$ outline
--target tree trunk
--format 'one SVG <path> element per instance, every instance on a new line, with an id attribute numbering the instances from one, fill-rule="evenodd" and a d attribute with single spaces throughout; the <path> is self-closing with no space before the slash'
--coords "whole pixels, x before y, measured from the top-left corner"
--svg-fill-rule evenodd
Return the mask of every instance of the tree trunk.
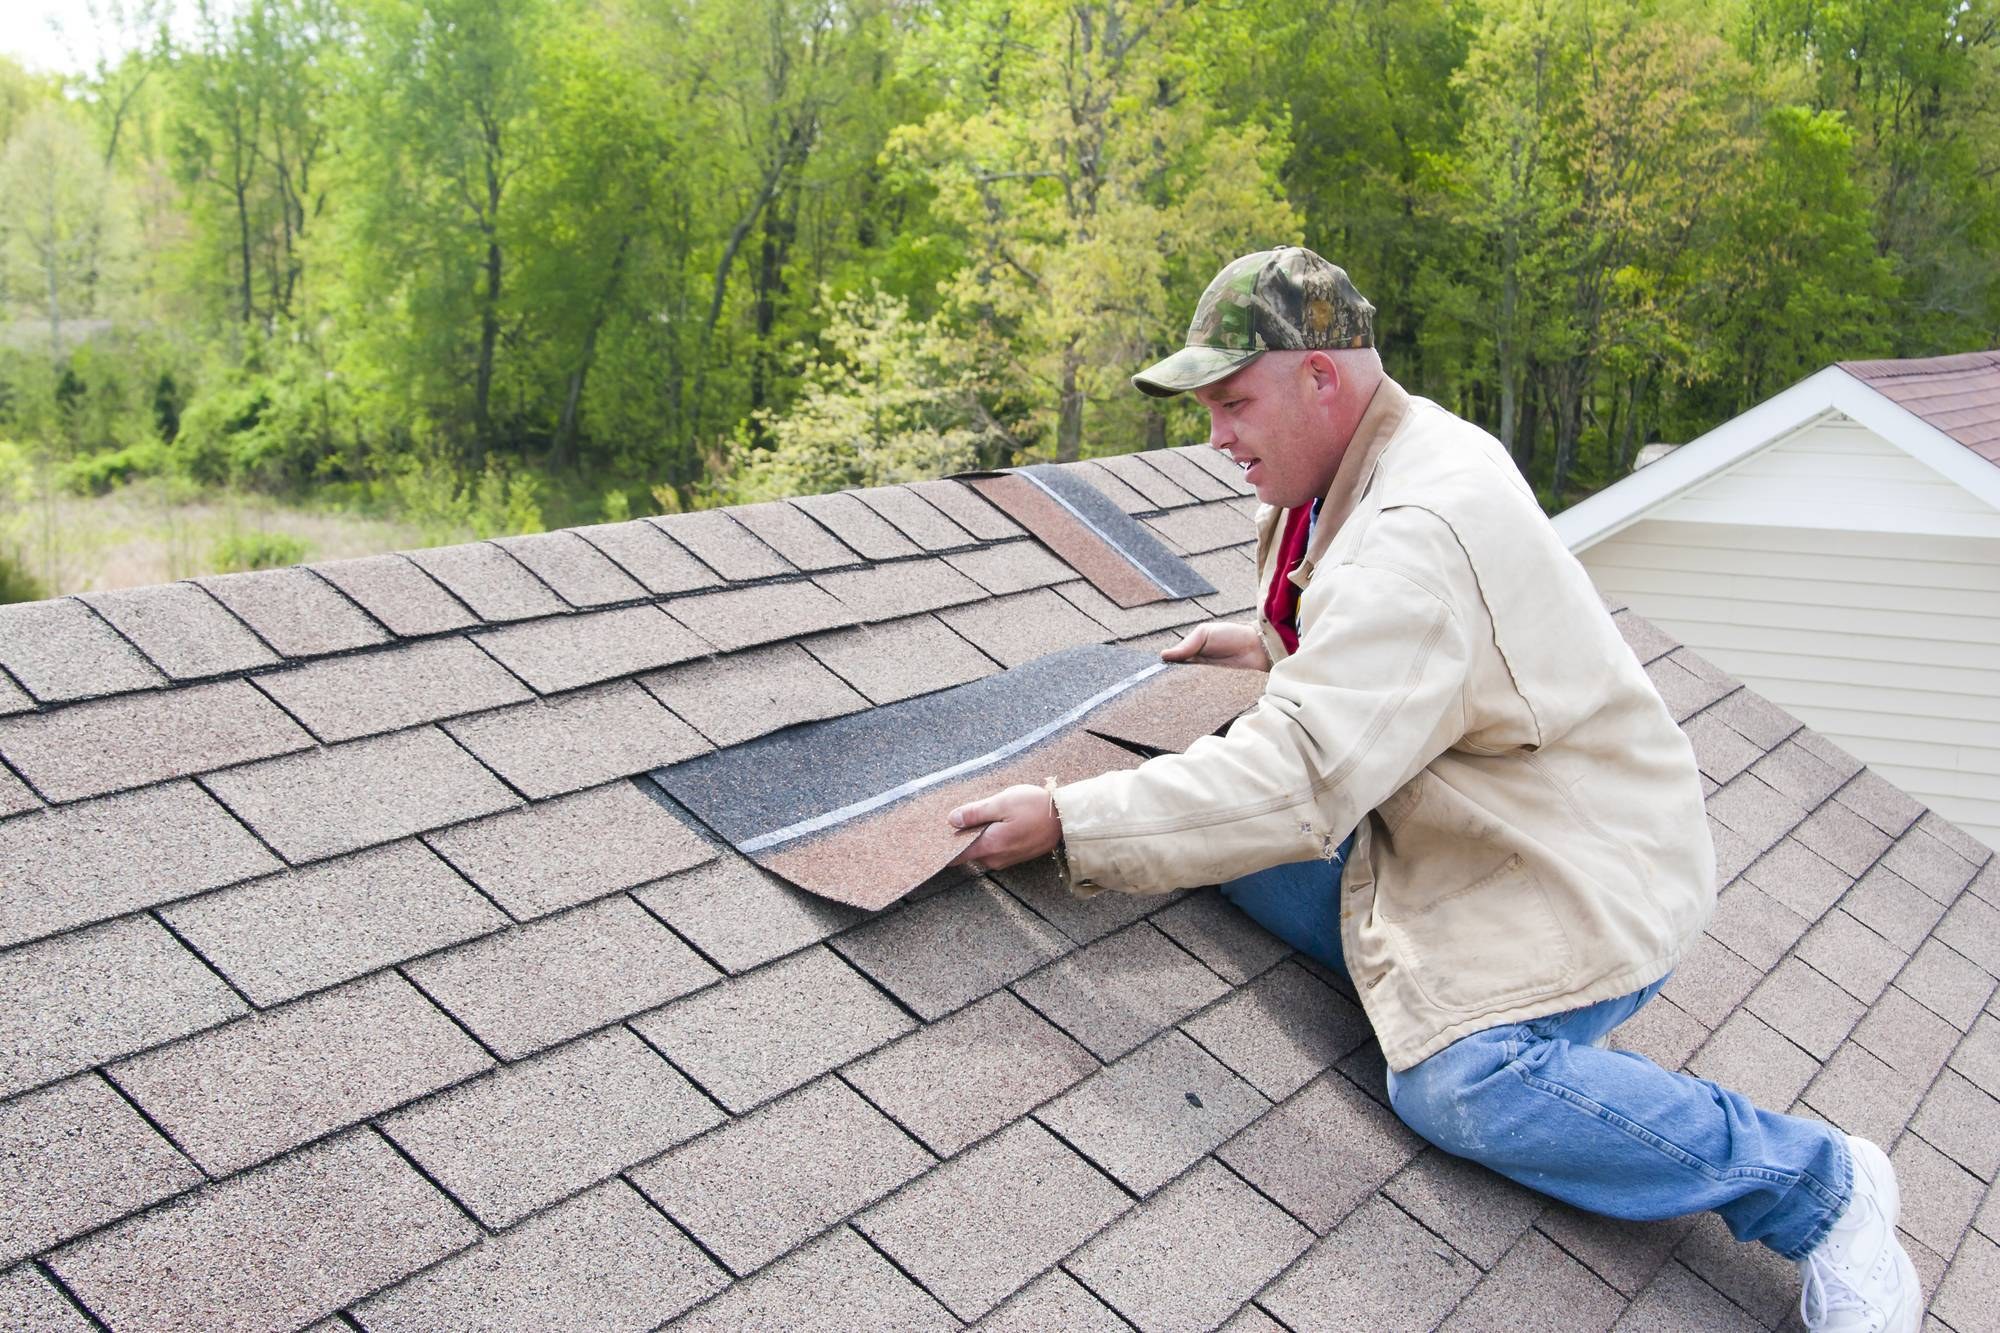
<path id="1" fill-rule="evenodd" d="M 1079 459 L 1083 424 L 1083 396 L 1078 384 L 1078 374 L 1081 364 L 1081 357 L 1073 341 L 1064 348 L 1062 363 L 1062 381 L 1057 440 L 1057 462 L 1072 462 Z"/>
<path id="2" fill-rule="evenodd" d="M 492 443 L 492 426 L 490 414 L 490 395 L 499 326 L 498 305 L 502 287 L 502 253 L 497 241 L 489 239 L 485 264 L 486 281 L 481 314 L 481 330 L 476 373 L 474 414 L 475 426 L 475 466 L 483 463 L 485 452 Z"/>
<path id="3" fill-rule="evenodd" d="M 564 406 L 550 453 L 551 464 L 559 469 L 574 464 L 574 446 L 581 399 L 588 374 L 594 362 L 595 347 L 601 328 L 608 318 L 621 279 L 622 271 L 632 240 L 632 233 L 628 232 L 620 238 L 602 297 L 584 339 L 578 363 L 570 376 Z"/>

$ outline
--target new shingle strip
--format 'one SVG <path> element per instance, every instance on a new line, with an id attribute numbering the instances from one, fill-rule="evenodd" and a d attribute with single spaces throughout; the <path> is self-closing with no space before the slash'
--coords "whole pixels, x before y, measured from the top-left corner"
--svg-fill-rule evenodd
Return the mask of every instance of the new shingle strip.
<path id="1" fill-rule="evenodd" d="M 1134 606 L 1167 598 L 1182 598 L 1213 593 L 1213 587 L 1081 477 L 1066 469 L 1040 465 L 1011 473 L 968 477 L 967 483 L 1017 521 L 1121 606 Z"/>

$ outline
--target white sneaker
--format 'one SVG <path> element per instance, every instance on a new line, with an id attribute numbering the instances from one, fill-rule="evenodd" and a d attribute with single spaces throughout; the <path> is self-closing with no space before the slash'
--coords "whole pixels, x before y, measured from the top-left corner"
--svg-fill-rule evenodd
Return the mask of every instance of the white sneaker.
<path id="1" fill-rule="evenodd" d="M 1798 1262 L 1804 1284 L 1799 1311 L 1805 1327 L 1815 1333 L 1918 1333 L 1923 1313 L 1922 1291 L 1913 1263 L 1901 1245 L 1895 1229 L 1900 1207 L 1900 1194 L 1892 1164 L 1880 1148 L 1865 1139 L 1845 1137 L 1854 1169 L 1851 1201 L 1818 1247 Z"/>

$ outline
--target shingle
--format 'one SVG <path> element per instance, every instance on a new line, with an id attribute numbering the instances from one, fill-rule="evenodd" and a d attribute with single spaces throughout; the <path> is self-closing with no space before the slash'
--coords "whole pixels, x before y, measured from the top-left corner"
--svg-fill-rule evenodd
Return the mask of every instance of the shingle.
<path id="1" fill-rule="evenodd" d="M 244 1003 L 154 921 L 145 917 L 132 917 L 0 955 L 0 1096 L 57 1079 L 111 1058 L 219 1023 L 246 1011 Z"/>
<path id="2" fill-rule="evenodd" d="M 0 720 L 0 753 L 50 801 L 72 801 L 310 747 L 312 738 L 245 681 L 226 681 L 114 698 Z"/>
<path id="3" fill-rule="evenodd" d="M 1060 1330 L 1064 1333 L 1127 1333 L 1131 1326 L 1063 1270 L 1058 1267 L 1023 1288 L 978 1324 L 981 1333 L 1044 1333 L 1048 1330 Z"/>
<path id="4" fill-rule="evenodd" d="M 1244 471 L 1213 445 L 1197 444 L 1177 447 L 1166 452 L 1187 460 L 1221 482 L 1228 491 L 1239 497 L 1254 497 L 1254 490 L 1244 478 Z"/>
<path id="5" fill-rule="evenodd" d="M 715 748 L 634 682 L 626 681 L 445 724 L 445 729 L 462 745 L 529 798 L 536 799 L 593 786 L 705 753 Z"/>
<path id="6" fill-rule="evenodd" d="M 1266 973 L 1182 1026 L 1198 1044 L 1268 1097 L 1282 1101 L 1368 1039 L 1371 1027 L 1359 1009 L 1295 964 L 1284 964 Z"/>
<path id="7" fill-rule="evenodd" d="M 1313 1240 L 1312 1234 L 1217 1163 L 1208 1160 L 1118 1221 L 1067 1262 L 1067 1268 L 1141 1329 L 1206 1330 L 1217 1326 L 1303 1252 Z"/>
<path id="8" fill-rule="evenodd" d="M 1230 983 L 1239 986 L 1268 970 L 1291 952 L 1290 947 L 1275 937 L 1213 889 L 1197 892 L 1154 914 L 1152 923 Z"/>
<path id="9" fill-rule="evenodd" d="M 1752 771 L 1769 785 L 1809 809 L 1816 807 L 1841 786 L 1844 777 L 1792 739 L 1781 744 L 1752 766 Z"/>
<path id="10" fill-rule="evenodd" d="M 1149 925 L 1142 922 L 1101 940 L 1054 963 L 1014 986 L 1016 993 L 1103 1060 L 1112 1060 L 1225 993 L 1229 987 Z"/>
<path id="11" fill-rule="evenodd" d="M 1924 807 L 1906 792 L 1871 770 L 1863 769 L 1838 789 L 1835 799 L 1893 837 L 1903 834 L 1924 812 Z"/>
<path id="12" fill-rule="evenodd" d="M 1993 1293 L 2000 1288 L 2000 1245 L 1976 1234 L 1967 1236 L 1954 1258 L 1931 1304 L 1931 1313 L 1955 1330 L 1977 1330 L 1983 1319 L 1990 1329 L 1994 1310 Z"/>
<path id="13" fill-rule="evenodd" d="M 197 581 L 284 657 L 302 657 L 342 651 L 386 642 L 388 634 L 340 591 L 305 568 L 295 567 L 206 577 Z"/>
<path id="14" fill-rule="evenodd" d="M 1659 996 L 1618 1027 L 1610 1043 L 1613 1049 L 1632 1051 L 1645 1056 L 1666 1069 L 1678 1070 L 1709 1037 L 1710 1029 L 1670 1000 Z"/>
<path id="15" fill-rule="evenodd" d="M 163 686 L 164 677 L 91 610 L 75 598 L 0 606 L 0 661 L 37 700 L 58 702 Z"/>
<path id="16" fill-rule="evenodd" d="M 1906 961 L 1904 954 L 1840 910 L 1829 912 L 1800 940 L 1797 956 L 1865 1004 L 1872 1004 Z"/>
<path id="17" fill-rule="evenodd" d="M 971 642 L 1003 665 L 1012 667 L 1063 648 L 1109 641 L 1110 633 L 1051 591 L 1044 589 L 989 600 L 940 612 L 940 618 Z"/>
<path id="18" fill-rule="evenodd" d="M 1719 699 L 1729 691 L 1728 686 L 1702 679 L 1679 664 L 1670 654 L 1646 664 L 1645 671 L 1676 722 L 1683 722 Z"/>
<path id="19" fill-rule="evenodd" d="M 797 723 L 837 716 L 867 708 L 867 701 L 796 644 L 783 643 L 674 667 L 643 678 L 640 683 L 683 719 L 689 721 L 718 746 L 733 745 Z"/>
<path id="20" fill-rule="evenodd" d="M 483 620 L 496 623 L 563 613 L 567 608 L 557 596 L 521 564 L 491 542 L 477 542 L 405 553 L 416 563 L 450 591 Z"/>
<path id="21" fill-rule="evenodd" d="M 586 1328 L 611 1333 L 645 1333 L 727 1285 L 727 1276 L 623 1182 L 612 1181 L 457 1256 L 360 1305 L 356 1312 L 371 1333 L 471 1333 L 475 1330 Z"/>
<path id="22" fill-rule="evenodd" d="M 1120 607 L 1086 582 L 1078 581 L 1063 585 L 1056 591 L 1068 602 L 1095 622 L 1104 626 L 1115 638 L 1124 639 L 1206 618 L 1198 604 L 1187 600 L 1162 600 L 1131 608 Z"/>
<path id="23" fill-rule="evenodd" d="M 1197 554 L 1218 549 L 1237 546 L 1254 541 L 1256 533 L 1254 524 L 1226 504 L 1214 503 L 1174 510 L 1145 521 L 1144 525 L 1185 554 Z"/>
<path id="24" fill-rule="evenodd" d="M 1807 930 L 1810 923 L 1747 881 L 1739 880 L 1722 891 L 1707 932 L 1760 969 L 1772 968 Z"/>
<path id="25" fill-rule="evenodd" d="M 857 570 L 820 574 L 814 582 L 841 602 L 863 623 L 886 620 L 981 600 L 987 595 L 977 584 L 941 559 L 932 559 L 876 565 Z"/>
<path id="26" fill-rule="evenodd" d="M 0 819 L 42 808 L 43 803 L 32 791 L 8 770 L 0 767 Z"/>
<path id="27" fill-rule="evenodd" d="M 385 972 L 283 1007 L 253 1015 L 113 1066 L 110 1075 L 211 1176 L 228 1175 L 323 1135 L 472 1076 L 492 1065 L 485 1053 L 396 973 Z"/>
<path id="28" fill-rule="evenodd" d="M 1627 610 L 1613 614 L 1613 624 L 1641 664 L 1649 664 L 1680 646 L 1678 641 L 1641 616 Z M 1696 734 L 1696 724 L 1706 720 L 1705 735 L 1729 749 L 1731 736 L 1738 742 L 1744 740 L 1712 714 L 1703 713 L 1687 720 L 1685 728 L 1693 739 Z M 1762 749 L 1752 746 L 1751 760 L 1762 755 Z M 1704 756 L 1701 744 L 1697 741 L 1698 762 Z M 1707 763 L 1701 765 L 1704 772 L 1709 771 Z M 1750 762 L 1746 760 L 1736 771 Z"/>
<path id="29" fill-rule="evenodd" d="M 1021 535 L 1021 528 L 967 485 L 953 480 L 931 480 L 907 484 L 907 489 L 920 496 L 980 541 L 1003 540 Z"/>
<path id="30" fill-rule="evenodd" d="M 813 571 L 855 564 L 859 557 L 799 509 L 784 501 L 769 501 L 730 510 L 731 515 L 798 569 Z"/>
<path id="31" fill-rule="evenodd" d="M 0 1161 L 8 1164 L 0 1176 L 0 1267 L 202 1182 L 201 1172 L 136 1113 L 101 1078 L 91 1075 L 70 1080 L 0 1105 Z"/>
<path id="32" fill-rule="evenodd" d="M 1692 1224 L 1688 1218 L 1677 1218 L 1658 1221 L 1631 1221 L 1583 1211 L 1558 1203 L 1548 1208 L 1538 1219 L 1537 1228 L 1616 1290 L 1628 1296 L 1636 1295 L 1656 1278 Z"/>
<path id="33" fill-rule="evenodd" d="M 1748 839 L 1735 832 L 1710 814 L 1706 817 L 1716 862 L 1717 884 L 1726 884 L 1748 869 L 1763 849 Z"/>
<path id="34" fill-rule="evenodd" d="M 1424 1145 L 1388 1110 L 1334 1074 L 1319 1077 L 1220 1148 L 1215 1155 L 1262 1192 L 1322 1235 L 1403 1167 Z"/>
<path id="35" fill-rule="evenodd" d="M 1149 1195 L 1268 1109 L 1270 1102 L 1178 1031 L 1173 1030 L 1090 1077 L 1035 1113 L 1038 1120 L 1136 1194 Z"/>
<path id="36" fill-rule="evenodd" d="M 206 776 L 204 785 L 291 863 L 317 860 L 507 808 L 519 802 L 491 773 L 434 727 L 424 727 L 260 762 Z"/>
<path id="37" fill-rule="evenodd" d="M 876 704 L 885 704 L 982 678 L 999 670 L 995 663 L 932 615 L 920 615 L 904 620 L 822 634 L 804 641 L 803 648 Z"/>
<path id="38" fill-rule="evenodd" d="M 1690 1328 L 1716 1333 L 1761 1333 L 1765 1326 L 1679 1263 L 1668 1263 L 1645 1289 L 1638 1293 L 1618 1326 L 1621 1333 L 1682 1333 Z"/>
<path id="39" fill-rule="evenodd" d="M 9 891 L 0 897 L 0 945 L 9 945 L 277 870 L 280 864 L 213 800 L 190 782 L 177 782 L 0 821 L 0 881 Z"/>
<path id="40" fill-rule="evenodd" d="M 1837 802 L 1827 802 L 1812 812 L 1792 835 L 1799 843 L 1851 876 L 1860 876 L 1891 844 L 1889 837 Z"/>
<path id="41" fill-rule="evenodd" d="M 1708 813 L 1747 841 L 1760 852 L 1772 846 L 1806 816 L 1806 807 L 1770 786 L 1753 772 L 1741 774 L 1726 784 L 1706 801 Z"/>
<path id="42" fill-rule="evenodd" d="M 1689 1062 L 1689 1070 L 1696 1075 L 1740 1092 L 1762 1107 L 1788 1107 L 1820 1070 L 1819 1062 L 1750 1012 L 1738 1012 L 1725 1021 Z"/>
<path id="43" fill-rule="evenodd" d="M 507 1227 L 536 1210 L 694 1137 L 722 1121 L 723 1115 L 684 1078 L 623 1027 L 615 1027 L 428 1099 L 385 1120 L 382 1129 L 432 1177 L 491 1228 Z"/>
<path id="44" fill-rule="evenodd" d="M 928 1169 L 935 1159 L 835 1077 L 828 1076 L 750 1115 L 737 1119 L 633 1173 L 631 1179 L 654 1203 L 681 1224 L 736 1275 L 747 1275 Z"/>
<path id="45" fill-rule="evenodd" d="M 643 599 L 648 591 L 591 544 L 572 532 L 556 531 L 501 538 L 494 543 L 514 557 L 566 601 L 576 607 L 595 607 Z"/>
<path id="46" fill-rule="evenodd" d="M 1388 1202 L 1377 1197 L 1355 1212 L 1334 1234 L 1306 1254 L 1263 1297 L 1261 1302 L 1290 1328 L 1300 1330 L 1365 1329 L 1382 1333 L 1421 1333 L 1434 1328 L 1481 1276 L 1478 1269 Z"/>
<path id="47" fill-rule="evenodd" d="M 1578 1333 L 1609 1329 L 1625 1309 L 1626 1301 L 1602 1280 L 1539 1233 L 1531 1232 L 1504 1257 L 1440 1328 L 1446 1330 L 1521 1329 L 1559 1309 L 1563 1328 Z"/>
<path id="48" fill-rule="evenodd" d="M 1842 909 L 1904 951 L 1914 951 L 1943 914 L 1943 907 L 1889 869 L 1885 863 L 1878 862 L 1853 888 L 1841 902 Z"/>
<path id="49" fill-rule="evenodd" d="M 796 497 L 791 503 L 867 560 L 876 561 L 917 554 L 920 548 L 849 493 L 821 495 Z"/>
<path id="50" fill-rule="evenodd" d="M 792 565 L 721 510 L 708 510 L 685 513 L 650 520 L 728 581 L 740 581 L 772 577 L 792 572 Z"/>
<path id="51" fill-rule="evenodd" d="M 1719 1025 L 1759 981 L 1759 972 L 1704 933 L 1687 951 L 1660 993 L 1707 1025 Z"/>
<path id="52" fill-rule="evenodd" d="M 1776 748 L 1782 741 L 1800 729 L 1799 721 L 1760 695 L 1748 689 L 1739 689 L 1726 694 L 1713 705 L 1712 713 L 1766 751 Z"/>
<path id="53" fill-rule="evenodd" d="M 1902 1198 L 1898 1226 L 1932 1249 L 1949 1255 L 1971 1224 L 1985 1190 L 1985 1184 L 1915 1134 L 1905 1135 L 1891 1154 Z"/>
<path id="54" fill-rule="evenodd" d="M 670 595 L 719 585 L 722 580 L 671 539 L 655 524 L 642 519 L 577 528 L 573 533 L 597 549 L 654 595 Z"/>
<path id="55" fill-rule="evenodd" d="M 1894 845 L 1883 855 L 1882 863 L 1906 880 L 1941 903 L 1949 904 L 1954 901 L 1979 868 L 1922 829 L 1910 829 L 1899 837 Z"/>
<path id="56" fill-rule="evenodd" d="M 675 1333 L 739 1333 L 752 1329 L 868 1330 L 872 1333 L 929 1333 L 960 1328 L 959 1322 L 850 1229 L 842 1227 L 749 1280 L 738 1283 L 673 1326 Z"/>
<path id="57" fill-rule="evenodd" d="M 1990 1185 L 2000 1167 L 2000 1101 L 1952 1071 L 1947 1069 L 1931 1088 L 1910 1123 L 1910 1128 L 1931 1144 Z"/>
<path id="58" fill-rule="evenodd" d="M 1897 979 L 1897 984 L 1915 999 L 1963 1031 L 1968 1028 L 1995 991 L 1995 979 L 1968 959 L 1933 938 L 1921 946 Z"/>
<path id="59" fill-rule="evenodd" d="M 940 1156 L 950 1156 L 1074 1085 L 1099 1067 L 1093 1057 L 1004 990 L 863 1058 L 843 1072 L 847 1081 Z"/>
<path id="60" fill-rule="evenodd" d="M 822 940 L 835 931 L 863 918 L 860 910 L 798 890 L 766 873 L 734 852 L 725 851 L 719 859 L 635 891 L 636 897 L 706 955 L 734 975 Z"/>
<path id="61" fill-rule="evenodd" d="M 1991 1094 L 2000 1096 L 2000 1020 L 1989 1014 L 1982 1014 L 1950 1057 L 1951 1066 L 1977 1086 Z"/>
<path id="62" fill-rule="evenodd" d="M 996 886 L 981 880 L 908 903 L 834 939 L 831 947 L 926 1020 L 935 1020 L 1070 950 L 1070 941 Z"/>
<path id="63" fill-rule="evenodd" d="M 1739 688 L 1742 683 L 1731 674 L 1690 648 L 1682 645 L 1670 654 L 1676 663 L 1703 680 L 1733 689 Z"/>
<path id="64" fill-rule="evenodd" d="M 1155 508 L 1170 508 L 1195 502 L 1196 497 L 1161 472 L 1151 467 L 1137 455 L 1122 454 L 1102 457 L 1094 460 L 1096 464 L 1139 493 Z"/>
<path id="65" fill-rule="evenodd" d="M 413 981 L 505 1059 L 512 1060 L 690 992 L 714 980 L 718 974 L 628 897 L 620 895 L 420 960 L 405 969 Z"/>
<path id="66" fill-rule="evenodd" d="M 57 1253 L 51 1262 L 66 1285 L 112 1326 L 205 1333 L 213 1329 L 298 1327 L 477 1240 L 479 1230 L 370 1131 L 360 1130 L 332 1139 L 113 1227 Z"/>
<path id="67" fill-rule="evenodd" d="M 517 920 L 526 920 L 643 883 L 706 861 L 714 855 L 710 845 L 660 804 L 629 782 L 619 782 L 539 803 L 430 835 L 429 844 Z"/>
<path id="68" fill-rule="evenodd" d="M 270 665 L 279 658 L 246 627 L 197 584 L 183 582 L 156 586 L 85 594 L 81 597 L 167 676 L 178 682 Z"/>
<path id="69" fill-rule="evenodd" d="M 1076 942 L 1083 945 L 1123 927 L 1176 900 L 1174 895 L 1145 895 L 1108 891 L 1085 898 L 1072 893 L 1062 882 L 1052 858 L 1037 858 L 994 872 L 994 877 L 1016 896 Z"/>
<path id="70" fill-rule="evenodd" d="M 90 1333 L 94 1326 L 33 1267 L 24 1264 L 0 1274 L 0 1328 L 13 1333 Z"/>
<path id="71" fill-rule="evenodd" d="M 937 1168 L 856 1220 L 855 1225 L 894 1261 L 963 1320 L 976 1319 L 1125 1210 L 1129 1204 L 1121 1192 L 1040 1126 L 1024 1120 Z"/>
<path id="72" fill-rule="evenodd" d="M 530 699 L 534 696 L 505 669 L 463 637 L 454 636 L 394 647 L 386 650 L 318 661 L 257 677 L 258 685 L 324 742 L 334 743 Z"/>
<path id="73" fill-rule="evenodd" d="M 1892 1144 L 1923 1097 L 1924 1082 L 1901 1075 L 1851 1041 L 1837 1050 L 1803 1093 L 1803 1099 L 1810 1108 L 1847 1133 L 1871 1139 L 1878 1144 Z"/>
<path id="74" fill-rule="evenodd" d="M 1133 515 L 1155 511 L 1158 507 L 1101 465 L 1099 461 L 1087 460 L 1066 465 L 1077 472 L 1087 483 L 1106 497 L 1117 508 L 1129 515 Z"/>
<path id="75" fill-rule="evenodd" d="M 167 923 L 257 1004 L 265 1007 L 505 927 L 508 919 L 425 847 L 411 839 L 255 881 L 163 909 Z"/>
<path id="76" fill-rule="evenodd" d="M 993 594 L 1006 594 L 1075 580 L 1077 573 L 1038 543 L 1030 540 L 1005 542 L 971 551 L 954 553 L 945 557 L 947 563 Z"/>
<path id="77" fill-rule="evenodd" d="M 1993 849 L 1928 808 L 1918 819 L 1918 826 L 1976 866 L 1982 865 L 1995 855 Z"/>
<path id="78" fill-rule="evenodd" d="M 871 1050 L 914 1027 L 910 1019 L 826 949 L 818 945 L 633 1022 L 636 1030 L 731 1111 L 738 1114 Z"/>
<path id="79" fill-rule="evenodd" d="M 1790 836 L 1768 851 L 1743 872 L 1744 878 L 1804 918 L 1816 921 L 1852 886 L 1854 877 L 1838 868 Z"/>
<path id="80" fill-rule="evenodd" d="M 724 652 L 854 624 L 854 613 L 820 588 L 802 579 L 678 598 L 667 605 L 672 616 Z"/>
<path id="81" fill-rule="evenodd" d="M 925 550 L 938 551 L 959 548 L 976 544 L 976 539 L 963 528 L 909 489 L 898 485 L 855 490 L 851 493 Z"/>
<path id="82" fill-rule="evenodd" d="M 1384 1188 L 1383 1193 L 1482 1268 L 1491 1269 L 1551 1203 L 1546 1197 L 1524 1189 L 1476 1163 L 1430 1148 L 1420 1154 Z"/>
<path id="83" fill-rule="evenodd" d="M 1952 906 L 1934 931 L 1936 938 L 1971 960 L 1990 973 L 2000 977 L 2000 910 L 1971 895 L 1964 895 Z"/>
<path id="84" fill-rule="evenodd" d="M 1135 456 L 1200 500 L 1215 502 L 1234 498 L 1243 493 L 1236 484 L 1227 484 L 1210 469 L 1199 465 L 1188 457 L 1188 449 L 1184 448 L 1148 450 Z"/>
<path id="85" fill-rule="evenodd" d="M 630 675 L 697 657 L 709 651 L 709 645 L 653 606 L 636 606 L 607 611 L 558 617 L 488 631 L 477 635 L 481 646 L 540 693 L 554 693 Z"/>
<path id="86" fill-rule="evenodd" d="M 1678 1260 L 1740 1306 L 1763 1327 L 1776 1329 L 1798 1302 L 1798 1280 L 1795 1265 L 1763 1245 L 1737 1243 L 1718 1214 L 1701 1214 L 1675 1253 Z"/>
<path id="87" fill-rule="evenodd" d="M 1778 1032 L 1819 1060 L 1827 1059 L 1846 1037 L 1865 1012 L 1864 1006 L 1797 958 L 1788 958 L 1768 975 L 1744 1006 Z"/>
<path id="88" fill-rule="evenodd" d="M 449 632 L 478 623 L 478 618 L 411 560 L 395 553 L 316 564 L 311 568 L 399 637 Z"/>
<path id="89" fill-rule="evenodd" d="M 1225 549 L 1188 558 L 1186 562 L 1189 568 L 1218 590 L 1214 595 L 1196 598 L 1196 603 L 1212 616 L 1227 616 L 1252 609 L 1256 604 L 1258 595 L 1257 572 L 1254 560 L 1233 549 Z"/>

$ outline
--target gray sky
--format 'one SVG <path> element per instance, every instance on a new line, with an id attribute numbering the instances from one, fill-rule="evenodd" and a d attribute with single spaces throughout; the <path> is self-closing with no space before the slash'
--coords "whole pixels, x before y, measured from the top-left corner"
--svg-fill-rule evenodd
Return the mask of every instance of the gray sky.
<path id="1" fill-rule="evenodd" d="M 0 52 L 38 71 L 78 74 L 94 66 L 98 53 L 98 39 L 88 7 L 83 0 L 0 0 Z M 195 8 L 191 0 L 173 5 L 176 15 L 175 32 L 183 36 Z"/>

